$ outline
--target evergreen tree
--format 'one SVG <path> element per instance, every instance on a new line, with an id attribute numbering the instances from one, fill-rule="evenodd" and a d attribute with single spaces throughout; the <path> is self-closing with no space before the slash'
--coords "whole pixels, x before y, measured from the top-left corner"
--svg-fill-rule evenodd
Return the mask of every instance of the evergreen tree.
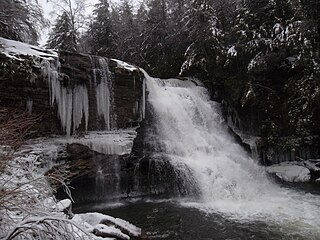
<path id="1" fill-rule="evenodd" d="M 133 12 L 133 6 L 129 0 L 122 0 L 119 9 L 119 21 L 120 25 L 117 26 L 118 40 L 117 57 L 121 59 L 125 59 L 130 62 L 134 62 L 137 63 L 137 48 L 138 44 L 139 44 L 137 40 L 138 36 L 138 29 Z"/>
<path id="2" fill-rule="evenodd" d="M 85 0 L 79 0 L 75 1 L 69 0 L 61 0 L 57 1 L 49 0 L 47 1 L 52 1 L 56 9 L 59 13 L 55 26 L 52 33 L 50 33 L 50 38 L 47 45 L 50 45 L 61 50 L 78 51 L 79 38 L 80 32 L 79 34 L 80 29 L 85 27 L 86 23 L 85 10 Z M 61 42 L 65 41 L 65 43 Z M 57 34 L 57 36 L 54 35 Z"/>
<path id="3" fill-rule="evenodd" d="M 39 37 L 39 33 L 43 27 L 48 27 L 48 22 L 43 16 L 43 12 L 36 0 L 14 0 L 16 1 L 8 0 L 1 0 L 0 9 L 0 36 L 2 37 L 20 41 L 36 44 Z"/>
<path id="4" fill-rule="evenodd" d="M 72 26 L 72 23 L 70 18 L 67 12 L 63 12 L 62 15 L 57 18 L 55 25 L 52 31 L 49 36 L 49 38 L 47 42 L 47 47 L 50 48 L 61 50 L 72 51 L 77 51 L 77 34 Z"/>
<path id="5" fill-rule="evenodd" d="M 94 14 L 94 19 L 89 29 L 89 40 L 91 43 L 91 51 L 93 54 L 105 56 L 109 56 L 114 50 L 116 46 L 116 37 L 112 28 L 111 16 L 109 8 L 109 4 L 108 0 L 101 0 L 95 5 Z"/>
<path id="6" fill-rule="evenodd" d="M 186 52 L 186 59 L 181 69 L 183 74 L 191 74 L 202 78 L 203 79 L 208 79 L 210 75 L 214 76 L 215 72 L 220 60 L 220 56 L 223 51 L 221 43 L 222 32 L 219 28 L 219 19 L 217 18 L 213 3 L 211 0 L 194 0 L 188 14 L 189 21 L 188 22 L 189 38 L 191 39 L 191 43 Z"/>
<path id="7" fill-rule="evenodd" d="M 167 30 L 168 23 L 167 14 L 166 10 L 167 4 L 165 0 L 150 0 L 147 4 L 149 10 L 147 16 L 147 20 L 145 23 L 145 30 L 142 34 L 143 41 L 142 48 L 145 53 L 145 64 L 147 68 L 152 74 L 164 76 L 161 73 L 160 66 L 165 66 L 166 56 L 166 52 L 167 50 L 165 40 L 168 35 Z"/>

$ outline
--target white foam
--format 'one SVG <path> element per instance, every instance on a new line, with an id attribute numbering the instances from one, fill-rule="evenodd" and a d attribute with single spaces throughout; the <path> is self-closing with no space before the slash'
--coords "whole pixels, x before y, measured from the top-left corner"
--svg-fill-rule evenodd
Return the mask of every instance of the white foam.
<path id="1" fill-rule="evenodd" d="M 185 165 L 192 173 L 190 181 L 196 181 L 201 191 L 201 202 L 191 204 L 206 211 L 217 212 L 239 220 L 250 220 L 273 221 L 283 224 L 302 223 L 298 226 L 304 229 L 312 229 L 312 233 L 318 236 L 320 227 L 320 198 L 317 196 L 305 194 L 282 188 L 270 181 L 266 175 L 264 167 L 259 166 L 228 134 L 221 115 L 219 105 L 211 100 L 205 88 L 197 86 L 190 81 L 184 82 L 177 80 L 162 80 L 152 78 L 145 73 L 147 80 L 147 88 L 149 92 L 149 102 L 155 114 L 157 135 L 164 147 L 165 154 L 170 157 L 171 164 L 182 170 L 181 165 Z"/>

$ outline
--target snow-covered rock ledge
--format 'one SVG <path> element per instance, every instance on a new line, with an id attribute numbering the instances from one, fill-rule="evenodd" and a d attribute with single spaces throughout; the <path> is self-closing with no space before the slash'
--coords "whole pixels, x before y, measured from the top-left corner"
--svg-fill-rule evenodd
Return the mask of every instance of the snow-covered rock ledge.
<path id="1" fill-rule="evenodd" d="M 309 159 L 311 160 L 299 161 L 290 161 L 284 162 L 267 167 L 266 166 L 266 171 L 269 173 L 274 175 L 284 182 L 307 182 L 311 181 L 320 182 L 320 160 L 314 159 Z"/>

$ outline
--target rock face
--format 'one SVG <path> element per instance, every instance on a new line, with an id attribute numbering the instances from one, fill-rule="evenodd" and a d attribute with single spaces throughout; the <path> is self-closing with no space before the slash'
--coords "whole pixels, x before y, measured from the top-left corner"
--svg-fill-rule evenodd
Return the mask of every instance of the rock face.
<path id="1" fill-rule="evenodd" d="M 87 130 L 105 130 L 132 127 L 137 125 L 142 119 L 143 107 L 143 77 L 138 68 L 128 65 L 124 65 L 119 61 L 96 56 L 92 56 L 68 52 L 64 52 L 45 54 L 46 50 L 29 45 L 0 38 L 0 106 L 14 109 L 25 110 L 36 115 L 41 115 L 41 120 L 33 129 L 33 136 L 45 136 L 51 134 L 72 134 Z"/>

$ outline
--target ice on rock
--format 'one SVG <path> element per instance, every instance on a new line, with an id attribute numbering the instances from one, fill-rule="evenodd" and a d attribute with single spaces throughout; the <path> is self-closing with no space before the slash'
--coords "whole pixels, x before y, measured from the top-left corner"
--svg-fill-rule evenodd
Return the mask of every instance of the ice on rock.
<path id="1" fill-rule="evenodd" d="M 105 127 L 106 131 L 111 129 L 110 117 L 111 95 L 112 83 L 108 65 L 105 59 L 103 58 L 99 58 L 99 63 L 100 83 L 97 83 L 96 74 L 95 68 L 94 71 L 94 82 L 97 84 L 96 89 L 96 93 L 97 111 L 98 115 L 103 117 L 105 123 Z"/>
<path id="2" fill-rule="evenodd" d="M 50 99 L 51 105 L 57 104 L 58 112 L 58 116 L 60 120 L 62 128 L 68 136 L 71 134 L 71 128 L 73 125 L 73 132 L 79 127 L 84 116 L 85 128 L 87 130 L 88 123 L 89 117 L 89 102 L 88 91 L 86 87 L 82 85 L 78 85 L 72 89 L 64 86 L 60 83 L 59 76 L 59 70 L 60 64 L 57 58 L 56 61 L 50 61 L 44 60 L 42 63 L 42 70 L 44 78 L 46 79 L 49 85 Z"/>
<path id="3" fill-rule="evenodd" d="M 142 117 L 144 120 L 145 116 L 146 100 L 145 98 L 146 98 L 145 94 L 146 88 L 146 80 L 144 77 L 143 83 L 143 87 L 142 92 L 143 90 L 142 95 L 143 93 L 142 100 Z"/>
<path id="4" fill-rule="evenodd" d="M 135 138 L 137 133 L 134 129 L 129 130 L 117 130 L 113 131 L 95 132 L 90 132 L 82 137 L 80 138 L 75 137 L 69 138 L 65 138 L 57 139 L 57 142 L 62 142 L 60 143 L 66 142 L 70 144 L 72 143 L 76 143 L 84 145 L 97 152 L 108 155 L 115 155 L 113 154 L 121 155 L 130 153 L 133 145 L 133 142 Z"/>

